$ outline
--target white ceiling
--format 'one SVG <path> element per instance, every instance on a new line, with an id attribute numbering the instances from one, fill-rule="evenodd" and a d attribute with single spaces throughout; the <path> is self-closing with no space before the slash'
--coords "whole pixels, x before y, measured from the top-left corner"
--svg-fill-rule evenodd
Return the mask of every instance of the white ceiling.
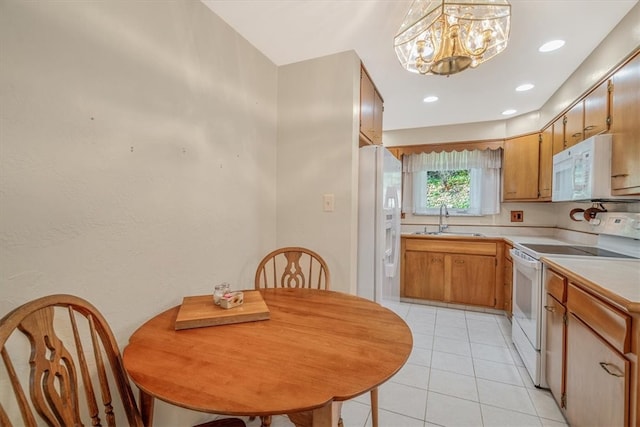
<path id="1" fill-rule="evenodd" d="M 393 48 L 393 38 L 402 22 L 412 0 L 201 0 L 212 10 L 278 66 L 353 49 L 362 60 L 384 99 L 384 130 L 389 130 L 505 119 L 501 112 L 507 109 L 517 109 L 516 116 L 539 109 L 639 0 L 562 0 L 512 0 L 511 36 L 505 51 L 477 68 L 448 77 L 431 75 L 423 76 L 408 72 L 400 66 Z M 541 55 L 536 49 L 545 42 L 557 38 L 565 39 L 566 44 L 561 50 Z M 515 87 L 523 83 L 533 83 L 535 88 L 527 92 L 516 92 Z M 421 100 L 428 95 L 438 95 L 439 101 L 427 105 Z"/>

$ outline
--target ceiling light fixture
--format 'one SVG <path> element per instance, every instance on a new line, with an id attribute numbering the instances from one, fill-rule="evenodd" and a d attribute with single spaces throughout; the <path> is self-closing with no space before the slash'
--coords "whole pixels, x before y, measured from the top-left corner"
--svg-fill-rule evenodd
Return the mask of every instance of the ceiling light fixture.
<path id="1" fill-rule="evenodd" d="M 538 49 L 539 51 L 544 53 L 553 51 L 558 49 L 565 45 L 565 41 L 563 40 L 553 40 L 544 44 Z"/>
<path id="2" fill-rule="evenodd" d="M 504 111 L 503 110 L 502 115 L 511 115 L 516 113 L 518 111 L 514 109 L 508 109 Z"/>
<path id="3" fill-rule="evenodd" d="M 436 1 L 414 0 L 394 40 L 395 52 L 403 67 L 409 71 L 422 74 L 450 75 L 463 71 L 469 67 L 473 68 L 497 55 L 506 48 L 510 29 L 510 4 L 505 0 L 442 0 Z"/>
<path id="4" fill-rule="evenodd" d="M 427 103 L 431 103 L 437 101 L 439 98 L 436 96 L 428 96 L 423 99 L 423 102 Z"/>
<path id="5" fill-rule="evenodd" d="M 519 92 L 531 90 L 534 86 L 533 84 L 527 83 L 525 84 L 523 84 L 517 87 L 516 88 L 515 90 Z"/>

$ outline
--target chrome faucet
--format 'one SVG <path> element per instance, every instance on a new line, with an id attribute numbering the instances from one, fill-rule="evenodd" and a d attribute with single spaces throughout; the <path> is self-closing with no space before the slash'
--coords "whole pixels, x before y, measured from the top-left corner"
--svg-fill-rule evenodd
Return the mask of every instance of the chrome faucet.
<path id="1" fill-rule="evenodd" d="M 446 204 L 442 204 L 440 207 L 439 216 L 439 227 L 438 229 L 441 234 L 445 229 L 449 228 L 448 224 L 444 224 L 442 223 L 443 213 L 443 207 L 445 212 L 445 217 L 447 218 L 449 217 L 449 213 Z"/>

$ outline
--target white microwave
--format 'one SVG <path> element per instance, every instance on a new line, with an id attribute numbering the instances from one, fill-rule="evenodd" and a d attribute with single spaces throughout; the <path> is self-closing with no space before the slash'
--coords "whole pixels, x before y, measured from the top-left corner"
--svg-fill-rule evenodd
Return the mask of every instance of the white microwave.
<path id="1" fill-rule="evenodd" d="M 611 150 L 612 136 L 608 134 L 601 134 L 589 138 L 553 156 L 553 178 L 552 201 L 601 201 L 623 199 L 637 199 L 638 196 L 611 196 Z"/>

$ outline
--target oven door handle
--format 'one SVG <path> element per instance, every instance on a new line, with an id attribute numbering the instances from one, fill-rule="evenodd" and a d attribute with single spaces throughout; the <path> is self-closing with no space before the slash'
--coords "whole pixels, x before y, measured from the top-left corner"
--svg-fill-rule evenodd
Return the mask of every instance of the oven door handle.
<path id="1" fill-rule="evenodd" d="M 511 249 L 510 252 L 513 262 L 520 265 L 521 266 L 531 269 L 539 270 L 541 267 L 541 262 L 540 262 L 536 260 L 528 260 L 524 259 L 517 254 L 514 250 L 515 249 Z"/>

